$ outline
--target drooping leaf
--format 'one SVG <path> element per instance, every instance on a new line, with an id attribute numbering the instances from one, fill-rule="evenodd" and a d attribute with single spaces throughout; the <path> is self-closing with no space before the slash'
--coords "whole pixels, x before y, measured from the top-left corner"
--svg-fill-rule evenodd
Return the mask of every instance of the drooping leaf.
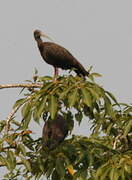
<path id="1" fill-rule="evenodd" d="M 18 148 L 25 157 L 26 155 L 26 150 L 24 145 L 22 144 L 18 144 Z"/>
<path id="2" fill-rule="evenodd" d="M 5 120 L 1 120 L 0 123 L 0 132 L 3 130 L 6 124 L 6 121 Z"/>
<path id="3" fill-rule="evenodd" d="M 27 102 L 23 107 L 21 111 L 23 118 L 27 117 L 31 110 L 31 103 L 29 102 Z"/>
<path id="4" fill-rule="evenodd" d="M 38 73 L 38 71 L 36 67 L 34 69 L 34 74 L 37 75 Z"/>
<path id="5" fill-rule="evenodd" d="M 52 176 L 52 180 L 60 180 L 60 176 L 59 178 L 58 174 L 56 170 L 54 170 Z"/>
<path id="6" fill-rule="evenodd" d="M 75 90 L 71 92 L 68 98 L 69 106 L 70 107 L 74 106 L 75 103 L 78 95 L 78 89 L 75 89 Z"/>
<path id="7" fill-rule="evenodd" d="M 9 170 L 11 171 L 15 168 L 16 164 L 15 154 L 11 151 L 9 149 L 7 152 L 7 165 Z"/>
<path id="8" fill-rule="evenodd" d="M 21 159 L 23 163 L 29 172 L 31 172 L 32 168 L 31 170 L 31 166 L 29 160 L 28 160 L 25 158 L 21 156 Z"/>
<path id="9" fill-rule="evenodd" d="M 113 168 L 111 168 L 109 175 L 110 180 L 113 180 L 114 176 L 114 173 L 115 169 Z"/>
<path id="10" fill-rule="evenodd" d="M 23 118 L 21 126 L 19 129 L 25 129 L 23 130 L 27 129 L 30 122 L 32 116 L 32 112 L 30 111 L 25 118 Z"/>
<path id="11" fill-rule="evenodd" d="M 112 107 L 112 106 L 111 102 L 107 96 L 104 97 L 105 103 L 105 113 L 109 115 L 111 115 L 113 110 Z"/>
<path id="12" fill-rule="evenodd" d="M 46 106 L 46 104 L 48 97 L 46 95 L 42 100 L 38 108 L 38 112 L 37 113 L 38 117 L 40 117 L 44 110 Z"/>
<path id="13" fill-rule="evenodd" d="M 65 90 L 60 94 L 60 98 L 62 99 L 66 96 L 67 96 L 69 92 L 73 89 L 73 85 L 72 87 L 70 86 L 69 88 Z"/>
<path id="14" fill-rule="evenodd" d="M 46 105 L 46 101 L 47 103 L 48 96 L 44 96 L 44 98 L 42 98 L 42 99 L 36 106 L 33 112 L 33 117 L 36 122 L 39 123 L 40 118 L 42 114 L 43 113 L 47 110 Z"/>
<path id="15" fill-rule="evenodd" d="M 127 113 L 132 113 L 132 107 L 131 106 L 127 108 L 124 112 Z"/>
<path id="16" fill-rule="evenodd" d="M 64 175 L 65 175 L 65 171 L 64 162 L 61 158 L 57 158 L 56 161 L 56 170 L 60 177 L 63 179 Z"/>
<path id="17" fill-rule="evenodd" d="M 13 106 L 13 108 L 14 108 L 24 103 L 25 103 L 26 99 L 24 98 L 17 100 Z"/>
<path id="18" fill-rule="evenodd" d="M 115 180 L 119 180 L 119 175 L 120 177 L 118 169 L 116 168 L 113 175 L 113 179 Z"/>
<path id="19" fill-rule="evenodd" d="M 83 115 L 81 111 L 80 112 L 78 111 L 79 112 L 75 114 L 75 117 L 79 124 L 79 126 L 82 120 L 83 116 Z"/>
<path id="20" fill-rule="evenodd" d="M 12 122 L 14 124 L 19 127 L 21 126 L 21 123 L 13 119 Z"/>
<path id="21" fill-rule="evenodd" d="M 122 135 L 127 136 L 130 131 L 132 128 L 132 119 L 130 120 L 129 121 L 126 127 L 125 128 L 124 134 Z"/>
<path id="22" fill-rule="evenodd" d="M 93 73 L 89 74 L 95 77 L 102 77 L 102 75 L 98 73 Z"/>
<path id="23" fill-rule="evenodd" d="M 105 91 L 109 96 L 115 103 L 116 104 L 120 105 L 119 104 L 117 101 L 115 97 L 111 92 Z"/>
<path id="24" fill-rule="evenodd" d="M 49 81 L 53 79 L 53 78 L 49 76 L 43 76 L 45 77 L 40 77 L 39 76 L 38 81 Z"/>
<path id="25" fill-rule="evenodd" d="M 92 98 L 91 94 L 86 88 L 82 88 L 81 90 L 83 95 L 83 102 L 89 107 L 93 106 L 92 105 Z"/>
<path id="26" fill-rule="evenodd" d="M 94 98 L 97 100 L 100 98 L 100 94 L 97 92 L 95 88 L 89 88 L 89 90 Z"/>
<path id="27" fill-rule="evenodd" d="M 111 168 L 112 167 L 105 167 L 107 168 L 103 168 L 103 172 L 101 176 L 100 177 L 101 180 L 106 180 L 108 176 L 109 172 Z"/>
<path id="28" fill-rule="evenodd" d="M 3 165 L 5 164 L 5 159 L 1 154 L 0 157 L 0 164 L 4 164 Z"/>

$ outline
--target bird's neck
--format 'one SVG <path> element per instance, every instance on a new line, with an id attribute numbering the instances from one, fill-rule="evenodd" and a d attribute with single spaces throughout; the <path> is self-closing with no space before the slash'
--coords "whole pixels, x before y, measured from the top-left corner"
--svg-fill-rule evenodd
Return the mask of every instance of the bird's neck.
<path id="1" fill-rule="evenodd" d="M 36 40 L 39 48 L 39 45 L 40 47 L 43 42 L 41 38 L 37 38 Z"/>

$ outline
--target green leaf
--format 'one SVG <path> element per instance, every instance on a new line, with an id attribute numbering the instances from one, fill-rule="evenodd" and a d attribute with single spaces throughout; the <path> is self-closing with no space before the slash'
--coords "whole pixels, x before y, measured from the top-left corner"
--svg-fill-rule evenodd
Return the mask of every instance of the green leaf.
<path id="1" fill-rule="evenodd" d="M 111 123 L 108 127 L 106 131 L 107 134 L 111 134 L 110 133 L 113 126 L 113 123 Z"/>
<path id="2" fill-rule="evenodd" d="M 60 95 L 61 100 L 62 99 L 66 96 L 67 96 L 67 94 L 73 89 L 73 85 L 72 87 L 70 87 L 62 92 Z"/>
<path id="3" fill-rule="evenodd" d="M 20 149 L 20 150 L 25 157 L 26 155 L 26 150 L 24 145 L 22 144 L 18 144 L 18 149 Z"/>
<path id="4" fill-rule="evenodd" d="M 60 178 L 58 175 L 57 171 L 55 169 L 52 174 L 52 180 L 59 180 Z"/>
<path id="5" fill-rule="evenodd" d="M 117 169 L 115 169 L 113 177 L 114 180 L 118 180 L 120 175 L 117 173 L 119 173 Z"/>
<path id="6" fill-rule="evenodd" d="M 83 115 L 81 111 L 79 111 L 79 112 L 75 114 L 75 117 L 79 124 L 79 126 L 82 120 L 83 116 Z"/>
<path id="7" fill-rule="evenodd" d="M 0 155 L 0 162 L 3 164 L 5 164 L 5 158 L 4 157 Z"/>
<path id="8" fill-rule="evenodd" d="M 105 113 L 109 115 L 111 115 L 113 111 L 111 102 L 107 96 L 104 97 L 105 103 Z"/>
<path id="9" fill-rule="evenodd" d="M 19 127 L 21 126 L 21 123 L 13 119 L 12 122 L 14 124 Z"/>
<path id="10" fill-rule="evenodd" d="M 92 98 L 91 94 L 86 88 L 82 88 L 81 90 L 83 95 L 83 102 L 89 107 L 93 106 L 92 105 Z"/>
<path id="11" fill-rule="evenodd" d="M 0 132 L 3 130 L 6 124 L 6 121 L 5 120 L 1 120 L 0 123 Z"/>
<path id="12" fill-rule="evenodd" d="M 105 91 L 105 93 L 107 93 L 111 99 L 116 103 L 114 104 L 118 104 L 119 106 L 119 103 L 117 101 L 115 97 L 111 92 Z"/>
<path id="13" fill-rule="evenodd" d="M 31 168 L 30 162 L 26 159 L 22 157 L 21 158 L 21 159 L 26 168 L 30 173 L 32 169 Z"/>
<path id="14" fill-rule="evenodd" d="M 95 77 L 102 77 L 102 75 L 98 73 L 93 73 L 89 74 Z"/>
<path id="15" fill-rule="evenodd" d="M 124 134 L 122 135 L 127 136 L 130 131 L 132 128 L 132 119 L 130 119 L 126 127 L 125 128 Z"/>
<path id="16" fill-rule="evenodd" d="M 45 96 L 42 100 L 38 107 L 37 106 L 38 112 L 37 110 L 37 115 L 39 118 L 44 111 L 48 97 L 49 96 Z"/>
<path id="17" fill-rule="evenodd" d="M 43 113 L 47 110 L 46 105 L 46 101 L 47 103 L 48 96 L 44 96 L 44 98 L 38 103 L 33 112 L 33 118 L 38 124 L 41 117 L 42 113 Z"/>
<path id="18" fill-rule="evenodd" d="M 107 168 L 103 168 L 103 172 L 101 176 L 100 175 L 100 180 L 106 180 L 108 175 L 111 168 L 112 167 L 105 167 Z M 114 179 L 113 178 L 113 180 L 114 180 Z"/>
<path id="19" fill-rule="evenodd" d="M 69 106 L 70 107 L 74 106 L 75 103 L 77 98 L 78 93 L 78 89 L 75 89 L 75 90 L 71 92 L 68 98 Z"/>
<path id="20" fill-rule="evenodd" d="M 49 81 L 53 79 L 53 78 L 49 76 L 45 76 L 43 77 L 39 77 L 38 80 L 41 81 Z"/>
<path id="21" fill-rule="evenodd" d="M 13 108 L 17 108 L 16 107 L 23 104 L 24 102 L 25 104 L 26 99 L 24 98 L 17 100 L 13 106 Z"/>
<path id="22" fill-rule="evenodd" d="M 48 82 L 43 84 L 45 85 L 40 89 L 39 93 L 45 93 L 43 92 L 47 93 L 47 91 L 51 89 L 51 87 L 52 89 L 54 85 L 53 82 Z"/>
<path id="23" fill-rule="evenodd" d="M 109 175 L 110 180 L 113 180 L 114 174 L 115 169 L 113 168 L 111 168 Z"/>
<path id="24" fill-rule="evenodd" d="M 87 175 L 88 177 L 87 170 L 83 170 L 85 171 L 81 171 L 81 176 L 82 180 L 87 180 Z"/>
<path id="25" fill-rule="evenodd" d="M 89 74 L 91 70 L 92 70 L 93 66 L 90 66 L 88 70 Z"/>
<path id="26" fill-rule="evenodd" d="M 23 106 L 23 107 L 21 112 L 23 117 L 23 118 L 27 117 L 31 110 L 31 103 L 29 102 L 27 103 Z"/>
<path id="27" fill-rule="evenodd" d="M 123 112 L 127 113 L 131 113 L 132 111 L 132 107 L 129 107 Z"/>
<path id="28" fill-rule="evenodd" d="M 59 176 L 62 178 L 64 177 L 65 173 L 64 161 L 60 158 L 57 158 L 56 161 L 56 170 Z"/>
<path id="29" fill-rule="evenodd" d="M 32 112 L 29 112 L 27 116 L 24 118 L 23 118 L 21 127 L 19 128 L 22 129 L 27 129 L 30 122 L 32 116 Z"/>
<path id="30" fill-rule="evenodd" d="M 37 75 L 38 73 L 38 71 L 36 67 L 34 69 L 34 74 Z"/>
<path id="31" fill-rule="evenodd" d="M 53 95 L 50 96 L 49 105 L 49 109 L 51 117 L 51 119 L 54 119 L 57 112 L 57 104 L 58 106 L 57 98 Z"/>
<path id="32" fill-rule="evenodd" d="M 11 151 L 8 150 L 7 153 L 7 161 L 6 162 L 9 170 L 11 171 L 15 168 L 16 164 L 15 154 Z"/>
<path id="33" fill-rule="evenodd" d="M 97 100 L 100 98 L 100 95 L 97 90 L 93 88 L 89 88 L 89 90 L 94 98 Z"/>

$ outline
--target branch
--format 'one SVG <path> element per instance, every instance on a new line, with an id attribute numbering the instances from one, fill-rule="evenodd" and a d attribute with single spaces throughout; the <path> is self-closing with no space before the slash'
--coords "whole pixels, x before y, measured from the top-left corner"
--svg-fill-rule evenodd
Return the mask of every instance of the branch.
<path id="1" fill-rule="evenodd" d="M 36 83 L 37 84 L 33 83 L 31 84 L 27 83 L 29 84 L 10 84 L 0 85 L 0 89 L 9 88 L 41 88 L 42 86 L 42 84 Z"/>
<path id="2" fill-rule="evenodd" d="M 8 131 L 10 127 L 10 122 L 12 119 L 14 115 L 23 104 L 20 104 L 20 105 L 16 107 L 11 111 L 6 120 L 6 130 L 8 133 Z"/>
<path id="3" fill-rule="evenodd" d="M 31 96 L 28 96 L 25 100 L 25 102 L 21 104 L 20 104 L 16 107 L 11 110 L 13 111 L 11 111 L 6 119 L 6 132 L 8 132 L 10 127 L 10 122 L 13 118 L 14 114 L 19 110 L 19 108 L 31 98 Z"/>

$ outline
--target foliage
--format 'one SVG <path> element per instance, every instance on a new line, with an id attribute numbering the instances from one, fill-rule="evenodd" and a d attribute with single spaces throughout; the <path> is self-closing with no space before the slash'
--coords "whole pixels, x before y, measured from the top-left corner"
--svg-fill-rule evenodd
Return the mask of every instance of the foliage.
<path id="1" fill-rule="evenodd" d="M 0 143 L 0 166 L 6 166 L 9 172 L 5 175 L 5 179 L 16 179 L 20 176 L 25 177 L 25 179 L 30 179 L 34 176 L 37 180 L 46 175 L 47 179 L 56 180 L 114 180 L 128 180 L 132 179 L 132 106 L 118 103 L 113 94 L 105 90 L 95 82 L 94 77 L 99 76 L 97 73 L 91 73 L 88 79 L 76 76 L 75 77 L 71 75 L 60 77 L 55 81 L 49 76 L 40 77 L 35 75 L 32 83 L 41 83 L 42 87 L 37 89 L 29 87 L 28 92 L 23 91 L 24 97 L 16 102 L 13 108 L 21 106 L 21 121 L 18 121 L 16 117 L 13 117 L 10 121 L 10 127 L 7 131 L 7 124 L 6 120 L 0 120 L 0 127 L 1 136 Z M 29 129 L 29 125 L 32 120 L 39 124 L 42 119 L 42 115 L 49 114 L 50 118 L 54 119 L 58 113 L 64 115 L 68 122 L 69 126 L 69 133 L 72 133 L 74 126 L 73 122 L 77 120 L 78 124 L 87 119 L 91 122 L 91 133 L 88 137 L 72 135 L 72 137 L 68 138 L 55 149 L 50 151 L 46 147 L 42 147 L 42 138 L 34 139 L 31 135 L 32 131 Z"/>

